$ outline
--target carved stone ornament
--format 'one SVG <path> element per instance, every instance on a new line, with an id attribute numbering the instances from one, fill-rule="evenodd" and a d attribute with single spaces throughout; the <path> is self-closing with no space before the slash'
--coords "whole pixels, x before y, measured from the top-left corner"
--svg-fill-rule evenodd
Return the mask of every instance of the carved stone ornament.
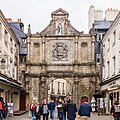
<path id="1" fill-rule="evenodd" d="M 55 61 L 68 61 L 68 46 L 64 43 L 63 42 L 60 42 L 56 43 L 54 46 L 53 44 L 52 55 L 52 60 Z"/>

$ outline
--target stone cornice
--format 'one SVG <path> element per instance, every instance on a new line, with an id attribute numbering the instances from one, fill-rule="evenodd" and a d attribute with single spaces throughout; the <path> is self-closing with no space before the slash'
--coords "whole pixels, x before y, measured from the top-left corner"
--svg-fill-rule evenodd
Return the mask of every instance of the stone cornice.
<path id="1" fill-rule="evenodd" d="M 27 62 L 26 65 L 29 66 L 40 66 L 45 65 L 46 67 L 47 63 L 45 62 L 36 63 L 34 62 Z"/>
<path id="2" fill-rule="evenodd" d="M 81 66 L 87 66 L 96 65 L 96 64 L 92 62 L 91 64 L 91 62 L 85 63 L 74 62 L 73 64 L 68 63 L 64 64 L 66 63 L 62 63 L 58 64 L 60 63 L 56 64 L 48 64 L 45 62 L 41 62 L 37 63 L 33 62 L 27 62 L 26 65 L 29 66 L 43 66 L 41 65 L 50 66 L 72 66 L 76 65 Z"/>
<path id="3" fill-rule="evenodd" d="M 118 75 L 117 75 L 111 78 L 104 81 L 99 84 L 101 86 L 109 83 L 113 81 L 115 81 L 115 80 L 120 78 L 120 74 Z"/>
<path id="4" fill-rule="evenodd" d="M 80 78 L 87 77 L 92 77 L 96 76 L 96 73 L 73 73 L 73 71 L 48 71 L 45 73 L 41 73 L 37 74 L 33 73 L 26 73 L 27 76 L 32 77 L 43 77 L 41 76 L 46 77 L 55 77 L 60 78 L 63 77 L 61 78 L 66 77 L 82 77 Z"/>

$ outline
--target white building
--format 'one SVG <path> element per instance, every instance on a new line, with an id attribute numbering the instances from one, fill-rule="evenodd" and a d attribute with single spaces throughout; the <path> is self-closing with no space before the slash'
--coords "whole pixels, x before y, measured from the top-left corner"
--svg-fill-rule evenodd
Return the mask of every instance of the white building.
<path id="1" fill-rule="evenodd" d="M 19 55 L 19 44 L 18 40 L 13 31 L 9 25 L 2 12 L 1 10 L 0 12 L 0 97 L 4 97 L 3 98 L 6 104 L 9 103 L 13 103 L 13 107 L 14 111 L 18 111 L 19 109 L 20 91 L 21 85 L 18 81 L 18 72 Z"/>
<path id="2" fill-rule="evenodd" d="M 69 82 L 64 79 L 57 79 L 55 80 L 54 80 L 50 83 L 48 89 L 49 87 L 48 91 L 49 101 L 52 97 L 54 100 L 58 100 L 58 98 L 67 99 L 71 97 L 72 93 L 72 89 L 69 88 L 72 88 L 72 84 L 71 86 L 70 83 L 67 83 Z"/>
<path id="3" fill-rule="evenodd" d="M 119 13 L 112 24 L 104 37 L 102 41 L 102 47 L 103 45 L 102 51 L 103 49 L 102 55 L 103 59 L 102 62 L 102 81 L 100 85 L 101 85 L 101 90 L 105 99 L 105 108 L 107 113 L 109 113 L 111 106 L 114 102 L 116 100 L 118 100 L 120 103 L 120 13 Z"/>

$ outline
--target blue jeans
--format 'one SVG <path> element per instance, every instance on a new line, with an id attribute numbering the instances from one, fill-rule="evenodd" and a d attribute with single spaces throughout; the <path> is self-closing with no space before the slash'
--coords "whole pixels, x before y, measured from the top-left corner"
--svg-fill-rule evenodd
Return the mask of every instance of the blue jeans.
<path id="1" fill-rule="evenodd" d="M 0 110 L 0 120 L 2 120 L 2 110 Z"/>
<path id="2" fill-rule="evenodd" d="M 50 110 L 50 118 L 53 120 L 54 120 L 54 110 Z"/>
<path id="3" fill-rule="evenodd" d="M 35 110 L 30 111 L 32 112 L 32 120 L 36 120 L 35 115 Z"/>
<path id="4" fill-rule="evenodd" d="M 63 120 L 64 116 L 64 112 L 58 112 L 58 116 L 59 120 Z"/>
<path id="5" fill-rule="evenodd" d="M 114 120 L 120 120 L 120 117 L 114 117 Z"/>

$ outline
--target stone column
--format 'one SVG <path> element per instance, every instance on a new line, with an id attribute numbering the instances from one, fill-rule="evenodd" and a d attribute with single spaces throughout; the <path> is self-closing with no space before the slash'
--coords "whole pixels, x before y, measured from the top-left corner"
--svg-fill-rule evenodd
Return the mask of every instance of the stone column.
<path id="1" fill-rule="evenodd" d="M 28 55 L 27 56 L 27 61 L 30 61 L 30 48 L 31 42 L 30 41 L 30 37 L 28 37 L 27 42 Z"/>
<path id="2" fill-rule="evenodd" d="M 30 53 L 31 51 L 30 56 L 30 61 L 33 62 L 34 58 L 33 59 L 33 55 L 34 57 L 33 52 L 34 49 L 33 42 L 31 42 L 31 48 Z"/>
<path id="3" fill-rule="evenodd" d="M 43 75 L 40 79 L 39 88 L 39 99 L 41 104 L 44 98 L 48 99 L 47 98 L 47 94 L 48 90 L 46 87 L 46 79 Z"/>
<path id="4" fill-rule="evenodd" d="M 74 55 L 75 61 L 78 61 L 78 37 L 76 35 L 74 45 L 74 51 L 75 51 L 74 53 L 75 57 Z"/>
<path id="5" fill-rule="evenodd" d="M 45 62 L 45 37 L 43 37 L 42 40 L 42 62 Z"/>
<path id="6" fill-rule="evenodd" d="M 92 41 L 91 46 L 92 44 L 91 49 L 91 62 L 94 62 L 95 60 L 95 36 L 92 36 Z"/>
<path id="7" fill-rule="evenodd" d="M 75 77 L 74 80 L 74 99 L 77 106 L 79 104 L 78 97 L 79 97 L 78 94 L 78 84 L 79 80 L 78 82 L 78 77 Z"/>

